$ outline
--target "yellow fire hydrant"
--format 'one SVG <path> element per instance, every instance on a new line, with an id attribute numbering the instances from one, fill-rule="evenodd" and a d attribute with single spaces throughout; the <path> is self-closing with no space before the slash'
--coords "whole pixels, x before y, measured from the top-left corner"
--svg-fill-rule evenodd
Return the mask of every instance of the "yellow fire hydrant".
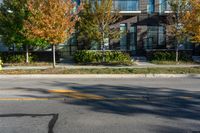
<path id="1" fill-rule="evenodd" d="M 2 70 L 2 66 L 3 64 L 2 60 L 0 60 L 0 72 Z"/>

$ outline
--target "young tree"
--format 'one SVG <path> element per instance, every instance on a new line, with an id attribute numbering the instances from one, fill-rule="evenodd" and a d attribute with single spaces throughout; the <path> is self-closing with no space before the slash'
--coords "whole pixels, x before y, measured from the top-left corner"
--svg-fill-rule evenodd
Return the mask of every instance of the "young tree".
<path id="1" fill-rule="evenodd" d="M 185 28 L 183 27 L 183 23 L 184 19 L 183 19 L 189 7 L 188 4 L 189 6 L 188 0 L 170 0 L 168 1 L 172 11 L 174 12 L 172 14 L 168 16 L 168 20 L 170 25 L 170 33 L 176 40 L 176 62 L 178 62 L 179 58 L 178 59 L 179 55 L 179 47 L 180 43 L 184 41 L 187 36 Z"/>
<path id="2" fill-rule="evenodd" d="M 28 11 L 27 4 L 27 0 L 4 0 L 0 6 L 0 32 L 1 38 L 5 45 L 6 45 L 9 47 L 13 46 L 14 44 L 18 47 L 22 47 L 26 49 L 26 63 L 29 63 L 29 47 L 31 46 L 40 47 L 42 46 L 43 48 L 46 44 L 45 41 L 39 38 L 35 39 L 30 39 L 26 38 L 23 33 L 24 31 L 24 27 L 23 23 L 24 21 L 27 17 L 29 13 Z"/>
<path id="3" fill-rule="evenodd" d="M 193 42 L 200 43 L 200 1 L 198 0 L 190 0 L 190 9 L 183 18 L 183 25 L 186 30 L 186 31 L 191 37 L 191 39 Z"/>
<path id="4" fill-rule="evenodd" d="M 76 30 L 77 36 L 79 41 L 84 42 L 84 48 L 86 49 L 90 49 L 91 46 L 90 45 L 92 41 L 94 41 L 99 42 L 99 38 L 98 35 L 99 37 L 97 30 L 98 32 L 98 26 L 95 22 L 95 18 L 94 20 L 95 15 L 92 10 L 93 10 L 92 6 L 92 2 L 89 2 L 89 0 L 85 0 L 83 6 L 83 10 L 80 10 L 82 11 L 78 14 L 79 16 L 79 20 L 76 24 Z"/>
<path id="5" fill-rule="evenodd" d="M 87 0 L 84 2 L 83 9 L 80 13 L 80 20 L 78 26 L 79 36 L 80 34 L 79 38 L 84 39 L 85 39 L 85 36 L 89 41 L 93 40 L 97 41 L 101 46 L 100 46 L 103 51 L 105 48 L 104 43 L 105 45 L 105 39 L 109 38 L 110 39 L 117 39 L 121 36 L 120 35 L 119 29 L 112 27 L 111 26 L 111 25 L 116 23 L 120 18 L 121 16 L 118 11 L 114 10 L 113 7 L 113 1 L 111 0 L 104 0 L 98 1 L 100 0 L 95 0 L 92 2 Z"/>
<path id="6" fill-rule="evenodd" d="M 56 63 L 55 54 L 55 46 L 67 40 L 74 31 L 74 27 L 76 22 L 78 18 L 77 14 L 78 12 L 79 11 L 74 9 L 77 7 L 76 3 L 73 3 L 72 0 L 28 0 L 28 9 L 30 13 L 30 14 L 27 19 L 24 23 L 25 30 L 24 35 L 30 39 L 40 38 L 52 45 L 53 59 L 53 67 L 55 68 Z"/>
<path id="7" fill-rule="evenodd" d="M 29 42 L 26 38 L 22 33 L 23 29 L 23 22 L 27 15 L 28 14 L 26 6 L 26 0 L 4 0 L 2 4 L 0 6 L 0 35 L 2 35 L 2 41 L 9 47 L 13 45 L 14 44 L 21 47 L 25 45 L 26 47 L 26 63 L 30 62 L 29 61 L 28 58 L 28 46 Z"/>

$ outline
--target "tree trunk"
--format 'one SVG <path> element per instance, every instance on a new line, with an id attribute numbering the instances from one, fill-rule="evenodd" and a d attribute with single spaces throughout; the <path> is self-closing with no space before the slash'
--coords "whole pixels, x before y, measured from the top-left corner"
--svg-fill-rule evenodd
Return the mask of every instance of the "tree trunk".
<path id="1" fill-rule="evenodd" d="M 72 53 L 72 49 L 71 46 L 72 48 L 71 42 L 70 40 L 69 45 L 69 53 L 71 57 Z"/>
<path id="2" fill-rule="evenodd" d="M 29 48 L 27 44 L 26 45 L 26 62 L 28 65 L 29 61 Z"/>
<path id="3" fill-rule="evenodd" d="M 178 63 L 179 59 L 179 43 L 177 43 L 176 50 L 176 63 Z"/>
<path id="4" fill-rule="evenodd" d="M 15 44 L 13 44 L 12 47 L 13 48 L 12 51 L 14 54 L 15 50 Z"/>
<path id="5" fill-rule="evenodd" d="M 102 41 L 102 46 L 103 58 L 103 64 L 105 61 L 105 50 L 104 41 Z"/>
<path id="6" fill-rule="evenodd" d="M 56 60 L 55 49 L 55 45 L 52 45 L 53 58 L 53 68 L 57 67 L 56 66 Z"/>
<path id="7" fill-rule="evenodd" d="M 105 52 L 104 39 L 104 31 L 103 33 L 102 36 L 103 34 L 102 44 L 103 56 L 103 63 L 105 63 Z"/>

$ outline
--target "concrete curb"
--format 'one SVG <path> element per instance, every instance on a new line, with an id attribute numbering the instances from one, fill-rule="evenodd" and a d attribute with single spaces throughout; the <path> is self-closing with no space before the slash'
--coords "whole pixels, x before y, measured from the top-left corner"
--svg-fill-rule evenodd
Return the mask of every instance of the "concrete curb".
<path id="1" fill-rule="evenodd" d="M 0 75 L 0 79 L 50 79 L 54 78 L 67 79 L 86 79 L 91 78 L 102 79 L 111 78 L 115 79 L 132 78 L 185 78 L 189 77 L 196 78 L 200 78 L 200 74 L 64 74 L 44 74 L 26 74 L 24 75 Z"/>

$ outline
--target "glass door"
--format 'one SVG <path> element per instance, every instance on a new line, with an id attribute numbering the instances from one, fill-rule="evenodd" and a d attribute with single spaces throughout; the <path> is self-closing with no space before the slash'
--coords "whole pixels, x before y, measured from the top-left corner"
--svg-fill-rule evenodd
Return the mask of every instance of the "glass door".
<path id="1" fill-rule="evenodd" d="M 131 25 L 130 30 L 130 35 L 129 33 L 130 37 L 130 43 L 129 50 L 130 50 L 132 55 L 135 55 L 136 53 L 137 37 L 137 29 L 135 25 Z"/>
<path id="2" fill-rule="evenodd" d="M 120 33 L 121 31 L 120 40 L 120 50 L 126 51 L 127 49 L 127 37 L 126 33 L 127 29 L 127 25 L 125 24 L 120 24 Z"/>

